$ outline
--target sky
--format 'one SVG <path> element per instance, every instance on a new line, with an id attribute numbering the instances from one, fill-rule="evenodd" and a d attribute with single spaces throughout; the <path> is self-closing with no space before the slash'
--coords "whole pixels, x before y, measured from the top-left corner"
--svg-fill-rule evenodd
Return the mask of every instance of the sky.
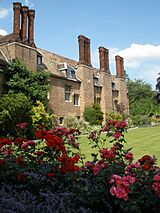
<path id="1" fill-rule="evenodd" d="M 160 0 L 78 0 L 19 0 L 23 5 L 27 5 L 31 9 L 36 9 L 35 24 L 35 40 L 36 46 L 66 57 L 76 60 L 79 58 L 78 35 L 82 34 L 91 39 L 91 61 L 93 66 L 99 68 L 99 60 L 98 47 L 103 46 L 109 49 L 110 69 L 112 74 L 115 74 L 115 55 L 121 55 L 124 59 L 124 66 L 125 70 L 131 79 L 140 79 L 149 84 L 155 89 L 156 79 L 160 70 Z M 13 30 L 13 14 L 12 5 L 15 0 L 0 0 L 0 35 L 5 35 L 11 33 Z"/>

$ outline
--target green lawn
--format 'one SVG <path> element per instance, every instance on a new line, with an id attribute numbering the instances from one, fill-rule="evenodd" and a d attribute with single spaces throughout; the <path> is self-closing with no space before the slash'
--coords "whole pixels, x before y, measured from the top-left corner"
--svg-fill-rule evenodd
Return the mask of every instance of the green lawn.
<path id="1" fill-rule="evenodd" d="M 126 147 L 128 148 L 132 147 L 133 148 L 132 151 L 134 153 L 135 159 L 136 160 L 145 154 L 154 155 L 157 157 L 157 162 L 159 166 L 160 164 L 160 127 L 149 127 L 145 128 L 141 128 L 133 129 L 128 130 L 128 131 L 125 136 L 127 142 Z M 96 152 L 97 152 L 97 150 L 91 148 L 91 145 L 89 145 L 89 141 L 86 136 L 81 136 L 79 140 L 81 149 L 83 154 L 85 155 L 87 160 L 92 160 L 91 153 Z M 106 142 L 106 147 L 110 147 L 110 143 L 108 142 Z"/>

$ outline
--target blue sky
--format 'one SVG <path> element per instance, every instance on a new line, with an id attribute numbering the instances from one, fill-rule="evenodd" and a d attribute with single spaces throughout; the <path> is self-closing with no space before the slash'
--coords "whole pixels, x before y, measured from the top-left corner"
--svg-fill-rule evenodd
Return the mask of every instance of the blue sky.
<path id="1" fill-rule="evenodd" d="M 73 59 L 78 60 L 78 35 L 82 34 L 91 39 L 91 51 L 92 65 L 99 68 L 98 49 L 99 46 L 103 46 L 110 49 L 110 68 L 113 74 L 115 74 L 115 69 L 114 56 L 118 54 L 124 57 L 124 62 L 125 68 L 131 79 L 141 79 L 152 85 L 153 89 L 155 89 L 156 79 L 160 70 L 160 11 L 160 1 L 158 0 L 108 0 L 80 0 L 82 1 L 72 0 L 21 0 L 20 2 L 24 5 L 29 5 L 29 7 L 36 10 L 35 27 L 35 44 L 39 47 L 50 51 Z M 0 34 L 12 33 L 13 14 L 12 7 L 13 0 L 0 0 Z"/>

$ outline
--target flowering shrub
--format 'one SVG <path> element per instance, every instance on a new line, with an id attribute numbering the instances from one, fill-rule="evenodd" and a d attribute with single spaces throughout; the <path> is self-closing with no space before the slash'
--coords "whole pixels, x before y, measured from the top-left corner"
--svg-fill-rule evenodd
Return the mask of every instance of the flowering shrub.
<path id="1" fill-rule="evenodd" d="M 1 184 L 0 189 L 0 193 L 3 194 L 3 198 L 0 202 L 0 208 L 1 212 L 33 212 L 33 208 L 37 212 L 76 212 L 97 213 L 112 212 L 116 213 L 153 212 L 157 213 L 160 212 L 160 168 L 156 166 L 156 158 L 148 155 L 144 156 L 134 163 L 134 156 L 130 149 L 126 150 L 124 145 L 126 143 L 124 135 L 127 130 L 127 125 L 125 121 L 108 120 L 105 126 L 98 132 L 91 132 L 88 137 L 93 147 L 97 147 L 99 154 L 94 156 L 93 161 L 84 162 L 77 141 L 80 131 L 73 129 L 67 129 L 60 126 L 48 131 L 43 129 L 39 129 L 36 134 L 36 140 L 29 140 L 24 136 L 14 139 L 0 138 L 0 178 Z M 110 138 L 111 148 L 105 147 L 106 138 L 100 136 L 103 132 Z M 26 127 L 25 122 L 18 126 L 25 129 Z"/>

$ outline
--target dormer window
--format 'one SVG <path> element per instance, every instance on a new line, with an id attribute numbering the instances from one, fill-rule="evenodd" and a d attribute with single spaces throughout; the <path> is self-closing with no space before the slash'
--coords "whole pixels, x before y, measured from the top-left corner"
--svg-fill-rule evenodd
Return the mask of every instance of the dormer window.
<path id="1" fill-rule="evenodd" d="M 112 82 L 112 90 L 116 90 L 116 86 L 115 82 Z"/>
<path id="2" fill-rule="evenodd" d="M 37 64 L 40 65 L 42 64 L 42 56 L 39 54 L 37 54 Z"/>
<path id="3" fill-rule="evenodd" d="M 70 69 L 67 69 L 66 72 L 66 76 L 71 79 L 75 79 L 75 71 Z"/>
<path id="4" fill-rule="evenodd" d="M 58 64 L 58 69 L 61 71 L 63 71 L 68 79 L 76 79 L 75 70 L 74 68 L 69 65 L 65 62 L 63 63 Z"/>
<path id="5" fill-rule="evenodd" d="M 94 86 L 98 86 L 98 77 L 94 76 L 93 78 Z"/>

